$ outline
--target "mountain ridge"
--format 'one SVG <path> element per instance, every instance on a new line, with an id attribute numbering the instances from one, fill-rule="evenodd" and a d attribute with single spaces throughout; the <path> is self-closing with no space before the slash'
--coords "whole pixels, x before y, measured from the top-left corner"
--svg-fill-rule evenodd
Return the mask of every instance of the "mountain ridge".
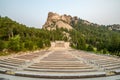
<path id="1" fill-rule="evenodd" d="M 69 30 L 73 29 L 73 25 L 77 24 L 80 20 L 83 24 L 89 25 L 93 25 L 100 26 L 100 25 L 92 23 L 86 20 L 81 19 L 76 16 L 66 15 L 67 14 L 60 15 L 56 13 L 50 12 L 49 11 L 47 21 L 45 23 L 42 28 L 44 29 L 53 30 L 57 28 L 55 27 L 61 28 L 65 28 Z"/>
<path id="2" fill-rule="evenodd" d="M 95 26 L 98 27 L 103 26 L 107 27 L 109 31 L 110 30 L 120 30 L 120 25 L 119 24 L 107 25 L 105 26 L 106 25 L 101 25 L 94 23 L 91 22 L 86 20 L 80 19 L 80 18 L 76 16 L 66 15 L 68 14 L 59 15 L 58 13 L 50 12 L 49 11 L 47 19 L 45 23 L 42 27 L 43 29 L 52 30 L 56 30 L 56 28 L 62 28 L 70 30 L 74 29 L 74 27 L 73 26 L 77 24 L 79 23 L 77 22 L 81 22 L 82 24 Z"/>

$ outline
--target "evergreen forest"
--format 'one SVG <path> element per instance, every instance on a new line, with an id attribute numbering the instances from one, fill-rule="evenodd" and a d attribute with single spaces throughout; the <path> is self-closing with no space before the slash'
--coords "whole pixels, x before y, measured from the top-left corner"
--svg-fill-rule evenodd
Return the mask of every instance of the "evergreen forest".
<path id="1" fill-rule="evenodd" d="M 120 31 L 118 30 L 110 30 L 109 31 L 108 26 L 103 25 L 97 26 L 97 24 L 90 24 L 92 25 L 83 24 L 83 21 L 80 19 L 77 24 L 75 24 L 73 23 L 72 25 L 74 29 L 73 30 L 69 30 L 61 28 L 56 28 L 56 30 L 48 30 L 39 28 L 29 27 L 23 24 L 21 24 L 7 17 L 1 17 L 0 15 L 0 55 L 7 55 L 10 53 L 15 52 L 26 51 L 30 51 L 37 50 L 49 47 L 51 46 L 50 42 L 53 41 L 59 40 L 68 41 L 70 42 L 70 46 L 75 49 L 89 51 L 102 54 L 106 54 L 120 56 Z M 69 34 L 69 36 L 65 35 L 68 34 Z"/>

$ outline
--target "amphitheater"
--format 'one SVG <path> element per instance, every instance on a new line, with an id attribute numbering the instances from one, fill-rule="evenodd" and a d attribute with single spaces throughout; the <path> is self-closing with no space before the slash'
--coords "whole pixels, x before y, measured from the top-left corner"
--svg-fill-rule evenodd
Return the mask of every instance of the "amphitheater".
<path id="1" fill-rule="evenodd" d="M 0 74 L 1 74 L 17 76 L 31 77 L 38 78 L 59 79 L 75 79 L 86 78 L 101 77 L 105 77 L 109 76 L 120 75 L 120 58 L 104 55 L 100 55 L 88 52 L 77 50 L 71 49 L 69 46 L 69 42 L 57 41 L 51 43 L 51 48 L 50 48 L 47 50 L 36 51 L 23 54 L 18 54 L 10 56 L 0 58 Z"/>

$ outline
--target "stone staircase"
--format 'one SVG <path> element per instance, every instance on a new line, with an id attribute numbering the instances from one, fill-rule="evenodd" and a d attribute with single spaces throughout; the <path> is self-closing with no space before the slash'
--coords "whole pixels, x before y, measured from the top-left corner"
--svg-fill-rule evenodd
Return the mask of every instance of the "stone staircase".
<path id="1" fill-rule="evenodd" d="M 53 51 L 48 50 L 46 51 L 40 51 L 29 54 L 26 54 L 0 59 L 0 73 L 5 73 L 14 75 L 19 76 L 24 76 L 44 78 L 79 78 L 94 77 L 98 77 L 110 75 L 119 75 L 120 73 L 120 58 L 117 58 L 103 55 L 99 55 L 82 51 L 72 50 L 55 50 L 57 51 L 51 50 Z"/>

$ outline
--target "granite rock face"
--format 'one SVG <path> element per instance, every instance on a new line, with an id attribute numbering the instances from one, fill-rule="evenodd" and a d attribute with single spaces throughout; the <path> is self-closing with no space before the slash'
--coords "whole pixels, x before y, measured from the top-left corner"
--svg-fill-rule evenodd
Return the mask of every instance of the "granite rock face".
<path id="1" fill-rule="evenodd" d="M 76 17 L 72 17 L 69 15 L 63 14 L 65 15 L 60 15 L 56 13 L 50 12 L 49 11 L 47 21 L 46 22 L 43 26 L 44 29 L 53 30 L 55 30 L 57 28 L 65 28 L 69 30 L 73 29 L 72 24 L 73 22 L 76 23 L 78 22 L 78 18 Z"/>

